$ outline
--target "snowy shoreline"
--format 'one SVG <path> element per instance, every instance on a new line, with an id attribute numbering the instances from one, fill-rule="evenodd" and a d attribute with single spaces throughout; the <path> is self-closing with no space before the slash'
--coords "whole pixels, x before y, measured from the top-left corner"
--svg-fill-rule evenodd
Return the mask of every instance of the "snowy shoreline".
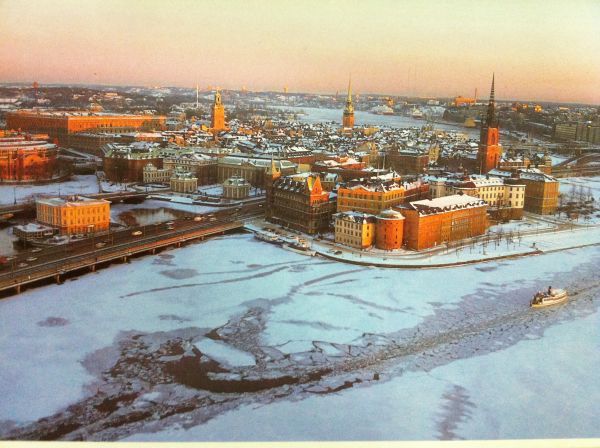
<path id="1" fill-rule="evenodd" d="M 402 250 L 387 252 L 374 250 L 362 251 L 330 242 L 312 240 L 312 250 L 323 257 L 335 261 L 357 265 L 386 268 L 409 269 L 432 269 L 448 267 L 452 267 L 546 254 L 561 251 L 600 245 L 600 227 L 594 226 L 587 226 L 567 230 L 544 232 L 522 235 L 519 240 L 508 243 L 506 248 L 501 247 L 503 243 L 498 243 L 495 248 L 493 242 L 484 243 L 480 241 L 474 246 L 465 245 L 452 249 L 446 246 L 441 246 L 429 250 L 417 252 Z M 253 232 L 259 230 L 262 226 L 248 223 L 244 226 L 248 231 Z M 280 232 L 284 230 L 277 228 Z"/>

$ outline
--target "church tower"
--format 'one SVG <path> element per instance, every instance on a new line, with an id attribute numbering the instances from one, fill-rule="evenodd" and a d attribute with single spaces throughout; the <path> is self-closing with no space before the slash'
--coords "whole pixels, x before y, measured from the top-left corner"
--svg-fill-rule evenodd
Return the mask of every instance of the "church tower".
<path id="1" fill-rule="evenodd" d="M 221 98 L 221 94 L 218 89 L 215 94 L 214 103 L 212 107 L 211 120 L 211 129 L 218 132 L 225 129 L 225 120 L 224 107 Z"/>
<path id="2" fill-rule="evenodd" d="M 265 215 L 266 219 L 272 218 L 274 211 L 274 201 L 275 203 L 274 192 L 275 183 L 281 176 L 281 162 L 279 159 L 279 166 L 277 167 L 272 154 L 271 163 L 265 172 L 264 184 L 266 196 L 266 206 Z"/>
<path id="3" fill-rule="evenodd" d="M 488 105 L 486 118 L 482 122 L 477 161 L 480 174 L 484 174 L 497 167 L 499 163 L 501 154 L 501 148 L 499 144 L 499 132 L 498 121 L 495 112 L 494 76 L 493 75 L 489 101 Z"/>
<path id="4" fill-rule="evenodd" d="M 354 126 L 354 108 L 352 102 L 351 83 L 351 79 L 349 79 L 348 92 L 346 103 L 343 114 L 343 118 L 342 122 L 343 128 L 347 128 L 352 129 Z"/>

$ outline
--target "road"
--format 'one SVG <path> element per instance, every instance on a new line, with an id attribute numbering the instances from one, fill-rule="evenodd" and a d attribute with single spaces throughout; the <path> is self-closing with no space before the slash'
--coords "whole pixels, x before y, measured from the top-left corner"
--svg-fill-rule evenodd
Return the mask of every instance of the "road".
<path id="1" fill-rule="evenodd" d="M 232 223 L 254 218 L 264 213 L 262 204 L 255 203 L 198 215 L 190 214 L 181 219 L 177 219 L 166 223 L 126 228 L 121 230 L 111 231 L 82 239 L 72 239 L 69 243 L 50 247 L 35 247 L 10 258 L 8 262 L 0 272 L 0 285 L 24 277 L 53 269 L 57 270 L 66 263 L 76 264 L 78 260 L 82 260 L 91 256 L 98 260 L 102 260 L 104 256 L 125 250 L 130 246 L 141 246 L 192 234 L 196 231 L 206 231 L 224 229 Z"/>

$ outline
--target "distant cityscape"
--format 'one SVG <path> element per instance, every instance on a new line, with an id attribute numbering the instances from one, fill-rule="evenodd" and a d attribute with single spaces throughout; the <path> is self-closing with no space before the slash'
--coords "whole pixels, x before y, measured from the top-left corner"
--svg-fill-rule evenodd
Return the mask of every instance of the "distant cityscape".
<path id="1" fill-rule="evenodd" d="M 491 75 L 487 97 L 417 98 L 353 93 L 351 80 L 345 92 L 325 96 L 305 93 L 233 91 L 214 88 L 190 88 L 11 85 L 0 86 L 0 292 L 3 298 L 21 297 L 55 284 L 71 292 L 72 280 L 151 256 L 160 265 L 172 250 L 202 253 L 204 240 L 222 242 L 250 235 L 254 253 L 290 252 L 302 259 L 375 268 L 420 269 L 439 268 L 452 269 L 473 264 L 511 261 L 599 244 L 600 198 L 594 182 L 600 174 L 600 107 L 497 100 L 496 75 Z M 156 350 L 131 342 L 127 374 L 115 373 L 90 397 L 79 403 L 81 413 L 59 412 L 41 421 L 0 430 L 0 437 L 20 439 L 82 438 L 78 429 L 106 419 L 111 422 L 103 437 L 114 439 L 137 431 L 129 422 L 139 420 L 131 388 L 149 393 L 156 384 L 185 384 L 215 396 L 225 393 L 244 395 L 259 390 L 276 390 L 298 382 L 304 393 L 338 391 L 356 384 L 347 380 L 333 389 L 319 384 L 333 366 L 345 366 L 357 354 L 339 361 L 324 354 L 317 340 L 308 352 L 320 374 L 306 374 L 302 363 L 291 362 L 276 348 L 257 347 L 234 335 L 248 322 L 234 322 L 235 330 L 213 329 L 210 338 L 231 340 L 266 358 L 267 374 L 250 367 L 229 368 L 215 355 L 201 351 L 175 335 Z M 150 405 L 157 420 L 174 413 L 162 401 Z M 194 268 L 160 272 L 178 279 L 199 275 Z M 556 295 L 551 286 L 545 294 L 537 292 L 530 306 L 545 306 L 544 299 Z M 188 409 L 222 413 L 219 400 L 210 405 L 194 404 Z M 117 414 L 106 404 L 108 389 L 114 402 L 123 402 Z M 380 381 L 376 371 L 355 382 Z M 162 313 L 160 319 L 187 322 L 185 318 Z M 58 317 L 40 326 L 64 325 Z M 124 282 L 135 277 L 135 264 Z M 560 301 L 566 301 L 567 293 L 560 289 Z M 206 337 L 193 332 L 195 341 Z"/>

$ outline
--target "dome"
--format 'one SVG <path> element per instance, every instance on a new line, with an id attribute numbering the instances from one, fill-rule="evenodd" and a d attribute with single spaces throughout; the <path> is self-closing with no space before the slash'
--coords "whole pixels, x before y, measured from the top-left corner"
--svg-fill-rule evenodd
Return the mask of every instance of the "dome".
<path id="1" fill-rule="evenodd" d="M 390 208 L 381 212 L 377 217 L 377 218 L 382 219 L 404 219 L 404 217 L 401 213 Z"/>

